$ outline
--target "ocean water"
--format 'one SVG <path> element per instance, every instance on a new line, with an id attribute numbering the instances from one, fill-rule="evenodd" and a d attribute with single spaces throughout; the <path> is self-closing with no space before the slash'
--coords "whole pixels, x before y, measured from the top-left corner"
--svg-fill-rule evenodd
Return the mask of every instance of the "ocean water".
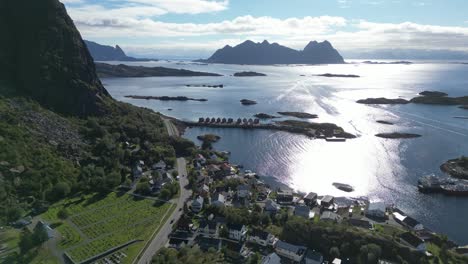
<path id="1" fill-rule="evenodd" d="M 314 122 L 333 122 L 359 137 L 345 142 L 334 143 L 310 139 L 304 136 L 275 131 L 208 128 L 193 128 L 186 131 L 185 136 L 199 144 L 196 136 L 206 133 L 215 133 L 223 138 L 213 146 L 218 149 L 231 151 L 231 161 L 254 171 L 268 179 L 274 179 L 296 190 L 304 192 L 314 191 L 322 195 L 328 194 L 338 196 L 366 196 L 373 200 L 381 200 L 397 206 L 435 231 L 447 234 L 450 238 L 461 244 L 468 244 L 468 229 L 465 224 L 468 217 L 468 198 L 421 194 L 417 191 L 416 184 L 419 177 L 428 174 L 442 175 L 439 166 L 446 160 L 468 154 L 468 120 L 453 118 L 457 116 L 468 116 L 468 111 L 454 106 L 401 105 L 389 106 L 372 106 L 356 104 L 356 100 L 371 97 L 405 98 L 410 99 L 425 90 L 443 91 L 452 96 L 468 95 L 468 65 L 449 63 L 437 63 L 423 62 L 410 65 L 373 65 L 354 63 L 342 65 L 308 66 L 293 65 L 289 66 L 203 65 L 188 63 L 162 62 L 134 63 L 149 66 L 163 66 L 224 74 L 222 77 L 174 77 L 152 78 L 107 78 L 102 81 L 114 98 L 163 113 L 180 119 L 196 121 L 200 117 L 213 117 L 252 118 L 254 114 L 262 112 L 275 115 L 277 111 L 302 111 L 320 115 Z M 124 95 L 184 96 L 209 99 L 207 102 L 187 102 L 126 99 Z M 422 138 L 397 140 L 383 139 L 373 136 L 379 132 L 397 132 L 421 133 Z M 266 77 L 235 78 L 232 73 L 249 70 L 265 73 Z M 347 194 L 332 186 L 333 182 L 347 183 L 355 187 L 355 192 Z M 323 73 L 346 74 L 358 74 L 361 78 L 330 78 L 315 76 Z M 224 84 L 224 88 L 185 87 L 189 84 L 204 84 L 211 85 Z M 258 105 L 244 106 L 238 101 L 245 98 L 258 101 Z M 394 121 L 394 126 L 379 124 L 376 120 Z"/>

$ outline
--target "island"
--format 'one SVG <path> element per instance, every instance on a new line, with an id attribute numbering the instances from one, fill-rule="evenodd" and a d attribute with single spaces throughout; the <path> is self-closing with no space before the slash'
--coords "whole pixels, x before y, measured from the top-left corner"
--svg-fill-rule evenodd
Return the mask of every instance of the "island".
<path id="1" fill-rule="evenodd" d="M 212 143 L 214 143 L 220 140 L 221 138 L 220 136 L 213 134 L 203 134 L 205 135 L 201 135 L 197 136 L 197 139 L 201 140 L 199 141 L 204 141 Z"/>
<path id="2" fill-rule="evenodd" d="M 318 76 L 332 78 L 334 77 L 339 78 L 360 78 L 360 76 L 359 75 L 347 74 L 335 74 L 328 73 L 324 74 L 320 74 L 316 76 Z"/>
<path id="3" fill-rule="evenodd" d="M 394 133 L 381 133 L 374 135 L 377 137 L 389 139 L 402 139 L 417 138 L 422 136 L 418 134 L 406 133 L 392 132 Z"/>
<path id="4" fill-rule="evenodd" d="M 381 124 L 390 125 L 394 125 L 394 123 L 388 121 L 382 120 L 377 120 L 376 122 Z"/>
<path id="5" fill-rule="evenodd" d="M 409 102 L 408 100 L 400 98 L 394 99 L 389 99 L 381 97 L 382 98 L 370 98 L 359 100 L 358 99 L 357 103 L 364 104 L 408 104 Z"/>
<path id="6" fill-rule="evenodd" d="M 242 72 L 238 72 L 233 75 L 233 76 L 238 77 L 250 77 L 263 76 L 267 76 L 266 74 L 250 71 L 246 71 Z"/>
<path id="7" fill-rule="evenodd" d="M 135 66 L 123 65 L 125 64 L 114 65 L 103 63 L 96 63 L 96 70 L 99 77 L 104 78 L 122 78 L 145 77 L 184 77 L 207 76 L 221 76 L 223 75 L 212 73 L 192 71 L 183 69 L 177 69 L 161 67 L 153 67 Z"/>
<path id="8" fill-rule="evenodd" d="M 242 105 L 253 105 L 257 104 L 257 102 L 253 100 L 245 99 L 244 99 L 240 100 L 240 101 Z"/>
<path id="9" fill-rule="evenodd" d="M 332 183 L 332 185 L 338 189 L 343 191 L 346 192 L 352 192 L 354 191 L 354 187 L 348 184 L 338 183 L 334 182 L 336 183 Z"/>
<path id="10" fill-rule="evenodd" d="M 216 88 L 224 88 L 224 85 L 223 84 L 217 85 L 211 85 L 201 84 L 197 84 L 191 85 L 193 84 L 189 84 L 185 86 L 188 87 L 201 87 Z"/>
<path id="11" fill-rule="evenodd" d="M 209 101 L 206 99 L 197 99 L 184 96 L 177 96 L 173 97 L 169 96 L 151 96 L 131 95 L 127 95 L 126 98 L 139 99 L 151 100 L 170 101 L 195 101 L 204 102 Z"/>
<path id="12" fill-rule="evenodd" d="M 261 119 L 272 119 L 277 118 L 279 117 L 271 115 L 264 113 L 257 113 L 259 114 L 255 114 L 254 117 Z"/>
<path id="13" fill-rule="evenodd" d="M 320 42 L 314 41 L 309 42 L 303 50 L 296 50 L 280 45 L 277 43 L 270 43 L 266 40 L 261 43 L 258 43 L 248 40 L 234 47 L 228 45 L 223 48 L 218 50 L 209 58 L 205 60 L 198 60 L 198 62 L 211 63 L 257 65 L 291 64 L 341 64 L 345 63 L 343 58 L 335 48 L 327 41 Z"/>
<path id="14" fill-rule="evenodd" d="M 392 65 L 397 64 L 408 65 L 413 64 L 412 62 L 408 61 L 402 61 L 386 62 L 381 62 L 369 61 L 365 61 L 361 63 L 364 64 L 377 64 L 377 65 L 381 64 L 383 65 L 387 64 Z"/>
<path id="15" fill-rule="evenodd" d="M 307 113 L 303 112 L 278 112 L 278 114 L 285 116 L 289 116 L 298 118 L 307 119 L 311 119 L 318 118 L 318 115 L 314 114 Z"/>
<path id="16" fill-rule="evenodd" d="M 118 44 L 114 47 L 105 45 L 102 45 L 92 41 L 84 40 L 85 43 L 94 61 L 124 61 L 133 62 L 144 61 L 142 62 L 151 61 L 158 61 L 154 59 L 140 58 L 128 57 Z"/>
<path id="17" fill-rule="evenodd" d="M 356 138 L 356 136 L 344 131 L 344 129 L 340 127 L 335 124 L 329 123 L 317 123 L 304 121 L 294 120 L 287 120 L 283 121 L 274 122 L 287 130 L 291 132 L 297 132 L 305 134 L 313 134 L 317 138 L 330 139 L 328 138 L 341 139 L 351 139 Z"/>
<path id="18" fill-rule="evenodd" d="M 439 97 L 448 96 L 448 94 L 443 92 L 437 91 L 424 91 L 420 93 L 419 94 L 419 95 L 424 96 L 432 96 Z"/>
<path id="19" fill-rule="evenodd" d="M 466 157 L 462 156 L 462 157 L 455 159 L 449 160 L 441 165 L 440 169 L 444 172 L 455 178 L 463 179 L 468 180 L 468 157 Z"/>

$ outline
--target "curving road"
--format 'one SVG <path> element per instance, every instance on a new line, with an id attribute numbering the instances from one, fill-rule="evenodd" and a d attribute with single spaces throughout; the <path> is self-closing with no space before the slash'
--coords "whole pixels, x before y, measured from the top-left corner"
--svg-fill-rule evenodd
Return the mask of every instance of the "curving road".
<path id="1" fill-rule="evenodd" d="M 172 230 L 172 226 L 171 221 L 174 220 L 174 224 L 180 218 L 183 213 L 183 208 L 184 204 L 191 196 L 191 191 L 184 187 L 188 185 L 186 160 L 183 158 L 177 158 L 177 170 L 180 176 L 179 178 L 180 188 L 180 195 L 176 202 L 176 207 L 172 214 L 168 219 L 166 223 L 162 226 L 158 233 L 153 239 L 148 246 L 141 255 L 139 259 L 134 261 L 134 263 L 143 264 L 147 264 L 151 263 L 152 258 L 156 253 L 160 249 L 165 246 L 168 241 L 168 237 Z M 169 135 L 171 136 L 178 137 L 179 135 L 177 128 L 173 125 L 171 121 L 167 119 L 163 119 L 167 129 Z"/>

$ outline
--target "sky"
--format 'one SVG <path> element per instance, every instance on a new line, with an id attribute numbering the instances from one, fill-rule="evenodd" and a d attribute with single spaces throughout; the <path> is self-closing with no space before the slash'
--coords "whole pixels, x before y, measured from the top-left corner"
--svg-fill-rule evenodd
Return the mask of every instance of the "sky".
<path id="1" fill-rule="evenodd" d="M 261 41 L 266 40 L 301 50 L 312 40 L 322 41 L 328 39 L 341 53 L 372 52 L 392 49 L 413 50 L 444 50 L 468 52 L 468 0 L 462 0 L 98 0 L 60 0 L 65 4 L 70 15 L 85 39 L 108 45 L 120 45 L 129 55 L 154 58 L 172 58 L 176 57 L 197 58 L 206 58 L 217 49 L 227 45 L 236 45 L 246 40 Z"/>

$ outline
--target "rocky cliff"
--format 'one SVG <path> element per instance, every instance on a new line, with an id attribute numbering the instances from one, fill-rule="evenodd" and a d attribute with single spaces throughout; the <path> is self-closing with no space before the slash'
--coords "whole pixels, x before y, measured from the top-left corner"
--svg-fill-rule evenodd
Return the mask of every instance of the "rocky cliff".
<path id="1" fill-rule="evenodd" d="M 17 90 L 41 103 L 45 107 L 64 114 L 81 116 L 101 114 L 105 113 L 105 106 L 113 101 L 98 78 L 92 58 L 72 20 L 68 15 L 63 4 L 56 0 L 1 0 L 0 5 L 0 80 L 6 80 L 12 83 Z"/>

